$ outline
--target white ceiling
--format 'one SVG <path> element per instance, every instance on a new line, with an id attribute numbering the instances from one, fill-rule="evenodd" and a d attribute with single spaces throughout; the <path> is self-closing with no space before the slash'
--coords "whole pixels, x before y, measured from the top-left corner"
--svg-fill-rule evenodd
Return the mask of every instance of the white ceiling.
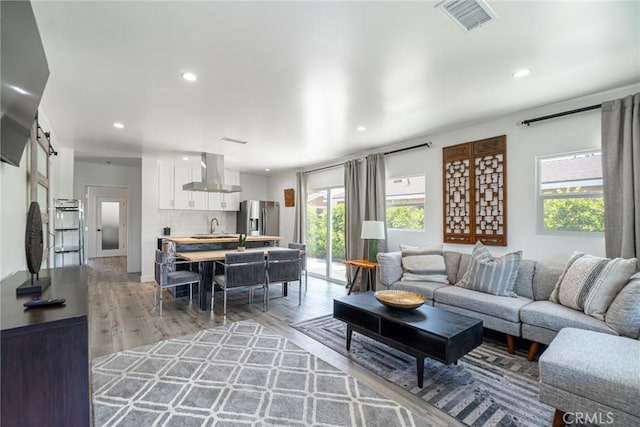
<path id="1" fill-rule="evenodd" d="M 62 145 L 74 148 L 80 157 L 135 157 L 158 152 L 212 152 L 225 154 L 227 163 L 246 172 L 260 172 L 313 164 L 464 124 L 640 81 L 640 1 L 498 1 L 488 1 L 500 18 L 467 33 L 434 8 L 435 2 L 159 2 L 33 1 L 33 6 L 51 71 L 42 105 Z M 186 69 L 199 75 L 197 83 L 188 83 L 179 76 Z M 526 66 L 532 73 L 523 79 L 512 79 L 512 73 Z M 223 136 L 250 141 L 246 146 L 221 142 Z M 111 126 L 116 120 L 126 124 L 121 131 Z M 355 129 L 366 125 L 364 133 Z"/>

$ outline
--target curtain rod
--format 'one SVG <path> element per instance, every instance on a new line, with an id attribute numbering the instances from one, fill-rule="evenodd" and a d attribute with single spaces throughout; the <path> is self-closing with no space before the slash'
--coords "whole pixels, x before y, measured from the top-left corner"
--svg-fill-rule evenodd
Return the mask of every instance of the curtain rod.
<path id="1" fill-rule="evenodd" d="M 399 149 L 386 152 L 382 153 L 385 155 L 393 154 L 401 152 L 419 148 L 424 147 L 430 148 L 432 146 L 432 142 L 430 141 L 425 143 L 417 145 Z"/>
<path id="2" fill-rule="evenodd" d="M 517 123 L 517 125 L 524 125 L 528 126 L 532 123 L 569 115 L 601 108 L 601 104 L 596 104 L 598 105 L 593 105 L 576 109 L 558 113 L 526 120 Z"/>
<path id="3" fill-rule="evenodd" d="M 425 143 L 417 145 L 382 153 L 385 155 L 393 154 L 401 152 L 418 148 L 425 147 L 429 148 L 432 146 L 432 142 L 430 141 Z M 322 167 L 306 171 L 304 173 L 310 173 L 333 168 L 343 166 L 344 162 L 339 164 L 336 164 Z M 363 159 L 358 159 L 356 160 L 360 161 Z"/>

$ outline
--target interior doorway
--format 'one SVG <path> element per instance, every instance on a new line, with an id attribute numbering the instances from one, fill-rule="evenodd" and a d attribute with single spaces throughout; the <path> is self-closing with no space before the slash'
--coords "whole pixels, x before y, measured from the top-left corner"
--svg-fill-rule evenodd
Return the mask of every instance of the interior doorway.
<path id="1" fill-rule="evenodd" d="M 96 257 L 121 256 L 126 254 L 126 199 L 108 197 L 98 197 L 96 200 Z"/>
<path id="2" fill-rule="evenodd" d="M 127 256 L 128 223 L 127 219 L 128 203 L 128 188 L 88 186 L 87 195 L 87 254 L 89 258 L 120 256 Z"/>

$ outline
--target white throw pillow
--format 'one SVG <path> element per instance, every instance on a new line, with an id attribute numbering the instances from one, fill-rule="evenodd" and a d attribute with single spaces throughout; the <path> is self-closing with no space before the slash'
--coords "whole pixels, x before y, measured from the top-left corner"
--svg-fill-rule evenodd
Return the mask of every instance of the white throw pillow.
<path id="1" fill-rule="evenodd" d="M 446 266 L 443 254 L 443 244 L 437 244 L 432 246 L 418 247 L 404 245 L 400 245 L 402 257 L 402 269 L 403 267 L 402 281 L 429 281 L 449 284 L 446 273 Z"/>

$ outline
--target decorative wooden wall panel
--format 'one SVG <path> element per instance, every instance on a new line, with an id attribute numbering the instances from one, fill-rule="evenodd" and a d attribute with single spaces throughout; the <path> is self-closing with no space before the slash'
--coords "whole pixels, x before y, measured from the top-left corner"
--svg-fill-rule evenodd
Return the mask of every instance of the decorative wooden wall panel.
<path id="1" fill-rule="evenodd" d="M 480 240 L 485 245 L 506 246 L 507 241 L 506 194 L 506 135 L 485 139 L 443 148 L 443 241 L 450 243 L 462 243 L 472 244 Z"/>

